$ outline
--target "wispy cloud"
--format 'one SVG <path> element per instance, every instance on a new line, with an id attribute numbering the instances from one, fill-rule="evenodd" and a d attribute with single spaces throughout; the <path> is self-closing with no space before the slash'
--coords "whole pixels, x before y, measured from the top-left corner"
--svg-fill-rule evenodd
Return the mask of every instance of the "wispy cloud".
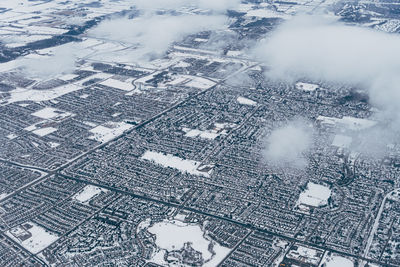
<path id="1" fill-rule="evenodd" d="M 234 9 L 238 7 L 241 2 L 240 0 L 136 0 L 135 5 L 138 9 L 147 10 L 166 9 L 171 10 L 175 10 L 184 7 L 194 7 L 209 10 L 215 12 L 224 12 L 229 9 Z"/>
<path id="2" fill-rule="evenodd" d="M 400 83 L 400 54 L 397 50 L 400 46 L 400 36 L 388 34 L 365 28 L 345 25 L 333 19 L 319 16 L 300 16 L 286 22 L 269 36 L 260 42 L 254 50 L 254 54 L 268 65 L 270 71 L 266 74 L 271 78 L 293 81 L 305 77 L 316 80 L 323 80 L 351 85 L 364 88 L 369 95 L 370 102 L 382 111 L 377 117 L 384 122 L 385 126 L 362 135 L 366 142 L 374 142 L 377 138 L 387 142 L 397 141 L 389 138 L 399 132 L 400 112 L 400 91 L 398 87 Z"/>
<path id="3" fill-rule="evenodd" d="M 297 119 L 288 122 L 284 125 L 273 130 L 265 141 L 265 147 L 263 154 L 265 161 L 273 166 L 295 168 L 302 168 L 306 166 L 307 160 L 304 154 L 312 147 L 312 127 L 309 126 L 304 119 Z"/>
<path id="4" fill-rule="evenodd" d="M 228 22 L 226 17 L 222 15 L 200 15 L 196 14 L 190 15 L 163 15 L 153 14 L 131 19 L 126 17 L 107 20 L 103 22 L 98 26 L 89 32 L 89 35 L 98 38 L 135 45 L 138 49 L 131 55 L 133 59 L 147 59 L 163 55 L 172 43 L 181 40 L 187 35 L 207 30 L 215 30 L 225 28 Z"/>
<path id="5" fill-rule="evenodd" d="M 77 53 L 80 48 L 78 43 L 70 43 L 49 49 L 49 53 L 45 55 L 31 55 L 17 60 L 16 63 L 17 67 L 21 68 L 24 73 L 28 76 L 34 78 L 45 79 L 49 79 L 64 74 L 72 73 L 75 70 L 77 57 Z"/>

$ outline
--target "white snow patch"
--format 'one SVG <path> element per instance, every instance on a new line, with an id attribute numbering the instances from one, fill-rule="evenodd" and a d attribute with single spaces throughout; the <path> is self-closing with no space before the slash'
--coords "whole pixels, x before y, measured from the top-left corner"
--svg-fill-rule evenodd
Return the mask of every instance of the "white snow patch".
<path id="1" fill-rule="evenodd" d="M 208 39 L 202 38 L 195 38 L 194 41 L 197 42 L 208 42 Z"/>
<path id="2" fill-rule="evenodd" d="M 291 249 L 288 253 L 286 257 L 291 259 L 295 259 L 301 261 L 305 263 L 311 264 L 315 267 L 319 262 L 323 254 L 323 251 L 303 246 L 297 246 L 297 248 L 295 249 Z"/>
<path id="3" fill-rule="evenodd" d="M 26 249 L 32 253 L 35 254 L 49 246 L 60 237 L 56 234 L 50 232 L 42 227 L 35 224 L 36 223 L 29 222 L 22 225 L 15 227 L 10 230 L 6 232 L 7 235 L 17 242 Z"/>
<path id="4" fill-rule="evenodd" d="M 296 89 L 306 91 L 315 91 L 318 87 L 319 89 L 319 85 L 310 83 L 299 82 L 295 84 L 296 88 Z"/>
<path id="5" fill-rule="evenodd" d="M 59 146 L 61 144 L 54 142 L 48 142 L 48 143 L 51 148 L 55 148 Z"/>
<path id="6" fill-rule="evenodd" d="M 102 192 L 106 192 L 109 190 L 95 186 L 91 185 L 87 185 L 79 192 L 72 197 L 73 199 L 78 201 L 82 203 L 87 203 L 94 197 Z"/>
<path id="7" fill-rule="evenodd" d="M 213 131 L 214 130 L 209 130 L 203 131 L 201 130 L 186 128 L 181 129 L 186 133 L 185 136 L 190 137 L 198 137 L 206 139 L 214 139 L 220 135 L 221 134 Z"/>
<path id="8" fill-rule="evenodd" d="M 198 77 L 194 77 L 191 81 L 185 84 L 185 86 L 201 89 L 207 89 L 215 85 L 216 83 L 210 80 L 204 78 Z"/>
<path id="9" fill-rule="evenodd" d="M 1 193 L 0 196 L 0 200 L 1 200 L 7 197 L 9 194 L 5 193 Z"/>
<path id="10" fill-rule="evenodd" d="M 177 169 L 182 172 L 186 172 L 193 175 L 197 175 L 202 176 L 209 177 L 212 170 L 205 172 L 199 171 L 198 169 L 201 163 L 197 161 L 191 160 L 187 160 L 168 154 L 166 155 L 160 152 L 146 151 L 141 158 L 142 159 L 148 160 L 165 167 L 169 167 Z"/>
<path id="11" fill-rule="evenodd" d="M 361 130 L 369 128 L 375 125 L 376 121 L 365 119 L 346 116 L 345 116 L 341 119 L 333 117 L 318 116 L 316 121 L 321 121 L 322 125 L 323 124 L 335 125 L 338 124 L 347 128 L 351 130 Z"/>
<path id="12" fill-rule="evenodd" d="M 94 134 L 88 138 L 102 143 L 103 143 L 107 142 L 118 136 L 120 136 L 124 132 L 132 128 L 134 126 L 124 122 L 108 122 L 108 123 L 96 127 L 90 130 L 90 132 Z"/>
<path id="13" fill-rule="evenodd" d="M 43 127 L 45 128 L 41 128 L 33 131 L 33 133 L 37 135 L 42 137 L 52 133 L 58 130 L 56 129 L 58 128 L 50 127 Z"/>
<path id="14" fill-rule="evenodd" d="M 14 134 L 10 134 L 6 136 L 8 137 L 7 138 L 11 140 L 16 138 L 18 136 Z"/>
<path id="15" fill-rule="evenodd" d="M 79 96 L 80 98 L 85 99 L 89 97 L 89 94 L 83 94 Z"/>
<path id="16" fill-rule="evenodd" d="M 187 128 L 185 127 L 181 130 L 185 132 L 185 136 L 194 138 L 198 137 L 206 139 L 214 139 L 219 136 L 222 135 L 226 135 L 227 133 L 226 127 L 227 128 L 233 128 L 237 126 L 236 124 L 230 123 L 214 123 L 214 128 L 210 130 L 202 130 Z"/>
<path id="17" fill-rule="evenodd" d="M 257 105 L 257 102 L 254 101 L 244 97 L 239 96 L 237 99 L 237 101 L 239 104 L 248 105 L 254 106 Z"/>
<path id="18" fill-rule="evenodd" d="M 126 91 L 130 91 L 134 89 L 135 88 L 133 84 L 129 82 L 123 82 L 115 79 L 111 79 L 111 78 L 100 83 L 100 84 L 111 87 Z"/>
<path id="19" fill-rule="evenodd" d="M 29 126 L 25 128 L 23 129 L 27 131 L 32 131 L 36 129 L 37 129 L 36 124 L 34 124 Z"/>
<path id="20" fill-rule="evenodd" d="M 205 262 L 204 262 L 203 266 L 216 266 L 229 254 L 230 250 L 229 248 L 223 247 L 217 243 L 209 240 L 205 237 L 204 233 L 200 226 L 196 224 L 189 224 L 176 220 L 169 221 L 165 220 L 155 224 L 147 229 L 149 232 L 156 235 L 155 243 L 161 250 L 168 251 L 178 250 L 184 247 L 184 243 L 190 243 L 192 248 L 197 251 L 202 253 L 202 256 Z M 165 264 L 163 255 L 164 253 L 157 251 L 153 256 L 152 261 L 157 261 L 158 264 Z M 212 250 L 209 250 L 210 244 L 214 244 Z"/>
<path id="21" fill-rule="evenodd" d="M 61 111 L 55 108 L 49 107 L 45 107 L 47 108 L 44 108 L 31 114 L 32 115 L 41 118 L 46 119 L 61 120 L 72 115 L 72 113 Z"/>
<path id="22" fill-rule="evenodd" d="M 170 86 L 175 85 L 181 84 L 183 83 L 191 81 L 189 80 L 191 79 L 187 77 L 189 76 L 177 76 L 176 78 L 171 81 L 168 82 L 167 85 L 172 85 Z"/>
<path id="23" fill-rule="evenodd" d="M 308 182 L 306 190 L 300 194 L 298 202 L 300 204 L 316 207 L 322 206 L 327 204 L 327 201 L 331 194 L 331 190 L 328 187 L 310 182 Z"/>
<path id="24" fill-rule="evenodd" d="M 62 76 L 61 75 L 60 79 L 66 81 L 72 80 L 80 76 L 76 74 L 66 74 Z"/>
<path id="25" fill-rule="evenodd" d="M 6 102 L 11 103 L 22 101 L 31 101 L 38 102 L 51 100 L 66 94 L 67 94 L 78 90 L 82 88 L 74 84 L 71 84 L 63 86 L 47 90 L 40 90 L 26 89 L 18 88 L 14 90 L 10 91 L 10 98 Z"/>
<path id="26" fill-rule="evenodd" d="M 354 265 L 353 261 L 347 258 L 333 254 L 329 256 L 326 254 L 321 262 L 320 267 L 322 266 L 329 267 L 353 267 Z"/>

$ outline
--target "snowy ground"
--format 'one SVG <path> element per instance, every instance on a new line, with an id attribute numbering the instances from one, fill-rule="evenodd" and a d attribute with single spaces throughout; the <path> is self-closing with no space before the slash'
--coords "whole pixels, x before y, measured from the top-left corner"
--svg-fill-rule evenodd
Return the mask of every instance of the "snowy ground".
<path id="1" fill-rule="evenodd" d="M 10 98 L 6 100 L 8 103 L 12 103 L 20 101 L 29 101 L 39 102 L 44 101 L 51 100 L 71 92 L 77 91 L 81 88 L 73 84 L 62 86 L 47 90 L 43 90 L 25 89 L 18 88 L 10 92 Z"/>
<path id="2" fill-rule="evenodd" d="M 295 249 L 291 249 L 286 256 L 288 258 L 292 259 L 301 260 L 302 262 L 312 264 L 313 266 L 318 264 L 323 253 L 323 251 L 317 250 L 315 249 L 302 246 L 297 246 L 297 248 Z"/>
<path id="3" fill-rule="evenodd" d="M 166 155 L 160 152 L 146 151 L 141 158 L 147 160 L 151 161 L 162 166 L 174 168 L 187 173 L 194 175 L 209 177 L 211 172 L 211 171 L 207 172 L 203 172 L 198 170 L 201 163 L 197 161 L 191 160 L 187 160 L 168 154 Z"/>
<path id="4" fill-rule="evenodd" d="M 110 78 L 102 82 L 101 84 L 107 86 L 115 88 L 126 91 L 130 91 L 134 89 L 135 88 L 131 81 L 129 82 L 130 81 L 125 82 Z"/>
<path id="5" fill-rule="evenodd" d="M 216 83 L 207 79 L 199 77 L 197 77 L 193 76 L 193 79 L 189 82 L 184 85 L 190 87 L 191 87 L 199 89 L 207 89 L 215 85 Z"/>
<path id="6" fill-rule="evenodd" d="M 185 136 L 190 137 L 198 137 L 206 139 L 214 139 L 220 135 L 222 133 L 218 133 L 212 130 L 206 130 L 204 131 L 196 129 L 185 128 L 181 129 L 186 133 Z"/>
<path id="7" fill-rule="evenodd" d="M 7 197 L 9 194 L 5 193 L 1 193 L 0 196 L 0 200 L 1 200 Z"/>
<path id="8" fill-rule="evenodd" d="M 7 235 L 16 241 L 26 249 L 32 253 L 36 254 L 50 245 L 54 242 L 59 238 L 55 233 L 51 233 L 42 227 L 39 226 L 34 223 L 30 222 L 28 223 L 24 223 L 23 225 L 15 227 L 10 230 L 6 232 Z"/>
<path id="9" fill-rule="evenodd" d="M 187 128 L 183 128 L 182 131 L 186 132 L 185 136 L 190 137 L 198 137 L 206 139 L 214 139 L 219 136 L 222 135 L 226 135 L 227 133 L 227 129 L 229 128 L 233 128 L 237 126 L 236 124 L 224 123 L 214 123 L 214 128 L 209 130 L 202 130 Z"/>
<path id="10" fill-rule="evenodd" d="M 167 251 L 178 250 L 183 248 L 184 244 L 190 242 L 192 248 L 201 253 L 205 263 L 203 266 L 217 266 L 231 250 L 224 247 L 213 241 L 214 246 L 211 252 L 208 248 L 212 242 L 205 237 L 202 229 L 196 224 L 188 224 L 178 220 L 173 220 L 171 221 L 165 220 L 155 224 L 147 229 L 149 232 L 156 235 L 156 239 L 155 241 L 160 250 L 153 255 L 152 260 L 158 264 L 165 265 L 163 254 Z"/>
<path id="11" fill-rule="evenodd" d="M 91 185 L 87 185 L 79 192 L 72 197 L 73 199 L 78 201 L 82 203 L 87 203 L 94 197 L 98 195 L 102 192 L 106 192 L 109 190 L 95 186 Z"/>
<path id="12" fill-rule="evenodd" d="M 214 123 L 214 128 L 209 130 L 203 130 L 187 128 L 186 127 L 181 130 L 185 132 L 185 136 L 194 138 L 198 137 L 206 139 L 214 139 L 219 136 L 222 135 L 226 135 L 228 131 L 226 130 L 232 128 L 234 128 L 238 125 L 231 123 Z"/>
<path id="13" fill-rule="evenodd" d="M 319 89 L 319 85 L 315 84 L 300 82 L 299 82 L 295 84 L 296 88 L 296 89 L 306 91 L 315 91 L 318 87 Z"/>
<path id="14" fill-rule="evenodd" d="M 37 135 L 42 137 L 52 133 L 58 130 L 56 129 L 58 128 L 50 127 L 43 127 L 45 128 L 40 128 L 32 131 L 32 133 L 36 134 Z"/>
<path id="15" fill-rule="evenodd" d="M 338 124 L 344 126 L 350 130 L 361 130 L 366 129 L 375 125 L 376 123 L 377 122 L 371 120 L 365 119 L 346 116 L 345 116 L 341 119 L 333 117 L 318 116 L 316 120 L 321 121 L 322 124 L 327 124 L 334 125 Z"/>
<path id="16" fill-rule="evenodd" d="M 107 142 L 118 136 L 120 136 L 124 132 L 132 128 L 134 126 L 124 122 L 109 122 L 103 125 L 100 125 L 90 130 L 90 132 L 94 134 L 88 138 L 102 143 L 103 143 Z"/>
<path id="17" fill-rule="evenodd" d="M 248 105 L 254 106 L 258 104 L 254 101 L 244 97 L 239 96 L 237 99 L 237 101 L 239 104 Z"/>
<path id="18" fill-rule="evenodd" d="M 61 120 L 72 115 L 72 113 L 61 111 L 57 109 L 51 107 L 48 107 L 44 108 L 31 114 L 32 115 L 41 118 L 46 119 Z"/>
<path id="19" fill-rule="evenodd" d="M 329 255 L 326 253 L 319 266 L 320 267 L 324 266 L 327 267 L 353 267 L 354 265 L 353 261 L 347 258 L 334 254 Z"/>
<path id="20" fill-rule="evenodd" d="M 11 140 L 16 138 L 18 136 L 14 134 L 10 134 L 6 136 L 7 138 Z"/>
<path id="21" fill-rule="evenodd" d="M 310 182 L 307 184 L 307 188 L 304 192 L 300 193 L 298 204 L 301 204 L 309 206 L 317 207 L 328 204 L 327 203 L 327 201 L 331 194 L 331 190 L 328 187 Z"/>

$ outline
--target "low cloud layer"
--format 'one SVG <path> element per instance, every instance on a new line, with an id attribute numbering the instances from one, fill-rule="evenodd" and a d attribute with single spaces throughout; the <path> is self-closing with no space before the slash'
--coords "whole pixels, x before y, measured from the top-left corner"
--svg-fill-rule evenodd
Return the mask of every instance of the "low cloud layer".
<path id="1" fill-rule="evenodd" d="M 312 146 L 312 128 L 308 126 L 304 120 L 299 119 L 299 120 L 290 121 L 284 126 L 274 129 L 266 139 L 265 149 L 263 153 L 264 158 L 267 163 L 272 163 L 272 165 L 281 167 L 302 168 L 306 166 L 307 160 L 304 155 Z"/>
<path id="2" fill-rule="evenodd" d="M 132 56 L 133 59 L 147 59 L 164 54 L 173 42 L 181 40 L 187 35 L 207 30 L 213 30 L 224 29 L 228 22 L 226 17 L 222 15 L 178 15 L 174 16 L 170 15 L 151 15 L 145 15 L 138 18 L 130 19 L 125 17 L 103 21 L 100 25 L 89 32 L 89 35 L 94 37 L 137 46 L 136 52 Z"/>
<path id="3" fill-rule="evenodd" d="M 71 73 L 75 70 L 77 57 L 77 52 L 80 48 L 78 43 L 71 43 L 55 47 L 50 49 L 48 55 L 31 55 L 27 57 L 22 58 L 16 61 L 16 65 L 21 68 L 24 73 L 28 76 L 34 78 L 45 79 L 43 80 L 53 78 L 62 74 L 66 74 Z"/>
<path id="4" fill-rule="evenodd" d="M 218 12 L 225 11 L 230 9 L 234 9 L 238 7 L 241 1 L 239 0 L 198 0 L 194 2 L 198 2 L 198 7 L 205 9 L 209 9 L 215 11 L 220 11 Z"/>
<path id="5" fill-rule="evenodd" d="M 194 7 L 213 11 L 214 12 L 224 12 L 229 9 L 234 9 L 238 7 L 241 2 L 240 0 L 139 0 L 135 2 L 135 6 L 139 9 L 150 10 L 158 9 L 162 9 L 175 10 L 184 7 Z"/>
<path id="6" fill-rule="evenodd" d="M 267 64 L 270 70 L 267 74 L 270 78 L 281 79 L 292 81 L 305 77 L 316 80 L 323 80 L 351 85 L 364 88 L 369 95 L 370 103 L 380 109 L 381 113 L 377 116 L 385 123 L 385 128 L 379 129 L 374 129 L 374 134 L 370 133 L 365 135 L 370 141 L 394 136 L 393 132 L 399 132 L 400 112 L 400 91 L 399 87 L 400 81 L 400 54 L 398 50 L 400 46 L 400 36 L 380 32 L 370 29 L 346 25 L 331 18 L 316 16 L 302 16 L 293 19 L 285 23 L 264 40 L 260 41 L 254 51 L 256 56 Z"/>

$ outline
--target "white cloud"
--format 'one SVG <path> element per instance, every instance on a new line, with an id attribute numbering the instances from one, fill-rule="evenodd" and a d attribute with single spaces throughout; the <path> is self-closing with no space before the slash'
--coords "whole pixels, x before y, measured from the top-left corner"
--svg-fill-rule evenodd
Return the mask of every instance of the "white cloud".
<path id="1" fill-rule="evenodd" d="M 389 137 L 394 136 L 393 131 L 399 131 L 400 113 L 400 91 L 398 87 L 400 83 L 400 54 L 397 50 L 400 46 L 400 36 L 380 32 L 370 29 L 346 25 L 329 18 L 318 16 L 300 16 L 286 22 L 268 37 L 260 42 L 254 50 L 254 54 L 261 60 L 267 64 L 270 70 L 267 74 L 269 77 L 294 81 L 300 78 L 305 77 L 316 80 L 323 80 L 347 84 L 365 88 L 369 95 L 371 104 L 381 109 L 380 119 L 390 124 L 379 130 L 374 129 L 374 133 L 364 133 L 365 142 L 371 142 L 375 139 L 384 138 L 389 142 Z"/>
<path id="2" fill-rule="evenodd" d="M 139 9 L 149 10 L 164 9 L 174 10 L 185 6 L 191 6 L 193 2 L 194 1 L 186 0 L 138 0 L 134 2 L 134 5 Z"/>
<path id="3" fill-rule="evenodd" d="M 138 0 L 135 2 L 135 6 L 140 9 L 149 10 L 163 9 L 174 10 L 184 7 L 195 7 L 203 9 L 210 10 L 214 12 L 224 12 L 229 9 L 234 9 L 238 7 L 241 2 L 240 0 Z"/>
<path id="4" fill-rule="evenodd" d="M 105 21 L 89 32 L 89 36 L 106 39 L 118 42 L 129 43 L 137 46 L 136 53 L 131 57 L 136 58 L 145 59 L 150 57 L 163 55 L 173 42 L 178 41 L 190 34 L 208 30 L 216 30 L 226 28 L 228 21 L 226 17 L 221 15 L 180 15 L 176 16 L 166 15 L 147 15 L 141 17 L 132 19 L 124 18 L 119 18 Z"/>
<path id="5" fill-rule="evenodd" d="M 274 165 L 282 167 L 302 168 L 308 163 L 304 155 L 312 146 L 312 127 L 309 127 L 305 121 L 301 119 L 297 119 L 289 122 L 284 126 L 274 129 L 266 139 L 266 146 L 263 155 L 267 163 L 271 163 Z"/>
<path id="6" fill-rule="evenodd" d="M 25 74 L 33 78 L 48 79 L 63 74 L 71 73 L 75 70 L 75 66 L 77 57 L 77 52 L 79 49 L 79 43 L 71 43 L 55 47 L 50 49 L 48 54 L 44 55 L 31 55 L 17 60 L 16 63 L 17 67 L 20 67 Z"/>
<path id="7" fill-rule="evenodd" d="M 214 11 L 221 12 L 231 9 L 234 9 L 238 7 L 241 2 L 240 0 L 198 0 L 198 5 L 200 8 L 207 9 Z"/>

